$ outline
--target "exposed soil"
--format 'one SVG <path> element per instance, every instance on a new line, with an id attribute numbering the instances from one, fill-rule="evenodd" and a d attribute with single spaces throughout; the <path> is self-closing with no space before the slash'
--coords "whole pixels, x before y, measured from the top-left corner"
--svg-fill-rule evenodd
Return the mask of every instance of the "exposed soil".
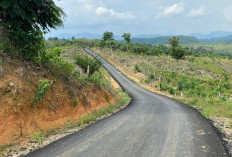
<path id="1" fill-rule="evenodd" d="M 107 106 L 109 102 L 114 103 L 114 96 L 102 87 L 97 86 L 93 84 L 82 84 L 72 77 L 69 81 L 57 80 L 45 69 L 38 67 L 36 67 L 32 64 L 18 60 L 13 60 L 8 58 L 4 58 L 3 66 L 1 66 L 0 79 L 0 146 L 27 140 L 32 135 L 37 132 L 45 131 L 63 127 L 68 119 L 77 120 L 82 116 L 87 114 L 94 110 L 98 110 Z M 39 80 L 43 80 L 44 79 L 53 80 L 54 82 L 46 95 L 39 104 L 33 105 L 33 101 Z M 74 108 L 73 103 L 76 99 L 79 101 L 78 105 Z"/>

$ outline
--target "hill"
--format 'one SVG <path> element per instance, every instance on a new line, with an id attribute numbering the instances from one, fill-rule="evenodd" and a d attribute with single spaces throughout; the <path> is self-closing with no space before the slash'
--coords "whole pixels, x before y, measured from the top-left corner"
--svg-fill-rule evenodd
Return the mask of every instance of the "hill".
<path id="1" fill-rule="evenodd" d="M 218 44 L 231 44 L 232 42 L 232 35 L 228 35 L 230 36 L 227 36 L 215 38 L 208 39 L 202 40 L 203 42 L 211 44 L 217 43 Z"/>
<path id="2" fill-rule="evenodd" d="M 168 38 L 169 40 L 170 36 L 165 36 L 163 37 L 147 38 L 132 38 L 132 40 L 130 40 L 134 43 L 143 44 L 158 45 L 163 44 L 168 44 Z M 184 36 L 177 36 L 180 37 L 180 44 L 190 44 L 201 43 L 202 41 L 194 37 Z"/>
<path id="3" fill-rule="evenodd" d="M 198 34 L 194 33 L 189 35 L 192 36 L 193 36 L 199 39 L 205 39 L 218 38 L 226 36 L 232 35 L 232 32 L 217 31 L 216 32 L 212 32 L 207 34 Z"/>

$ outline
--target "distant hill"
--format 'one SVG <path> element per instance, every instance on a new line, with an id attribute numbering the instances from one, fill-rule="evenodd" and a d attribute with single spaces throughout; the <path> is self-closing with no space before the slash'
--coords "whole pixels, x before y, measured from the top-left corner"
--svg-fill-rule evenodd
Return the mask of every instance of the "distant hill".
<path id="1" fill-rule="evenodd" d="M 102 35 L 100 34 L 86 33 L 82 33 L 74 34 L 62 33 L 64 34 L 60 34 L 56 36 L 52 36 L 54 37 L 58 37 L 60 39 L 71 39 L 72 37 L 79 38 L 95 39 L 102 39 Z M 114 39 L 118 40 L 122 40 L 123 38 L 119 35 L 114 35 Z M 46 38 L 50 37 L 51 36 L 47 36 Z"/>
<path id="2" fill-rule="evenodd" d="M 73 37 L 77 38 L 81 38 L 96 39 L 101 39 L 102 37 L 102 35 L 98 34 L 86 33 L 82 33 L 74 34 L 62 33 L 64 34 L 60 34 L 55 37 L 58 37 L 60 39 L 71 39 Z"/>
<path id="3" fill-rule="evenodd" d="M 214 43 L 218 43 L 221 44 L 219 43 L 224 44 L 232 44 L 232 35 L 229 35 L 229 36 L 214 38 L 209 39 L 201 40 L 207 43 L 214 44 Z"/>
<path id="4" fill-rule="evenodd" d="M 215 44 L 232 44 L 232 32 L 227 32 L 217 31 L 219 32 L 214 32 L 207 34 L 192 34 L 189 36 L 179 36 L 180 38 L 180 43 L 183 44 L 194 44 L 198 43 Z M 163 36 L 159 34 L 143 34 L 141 35 L 132 35 L 132 41 L 133 43 L 148 44 L 156 45 L 163 44 L 168 44 L 168 38 L 174 35 L 169 35 Z M 70 39 L 74 36 L 76 38 L 98 39 L 102 39 L 102 34 L 97 34 L 91 33 L 85 32 L 87 33 L 70 34 L 66 33 L 57 35 L 56 37 L 57 37 L 60 39 Z M 123 40 L 123 38 L 119 35 L 115 34 L 114 37 L 115 40 Z M 51 36 L 47 35 L 46 37 L 46 39 Z"/>
<path id="5" fill-rule="evenodd" d="M 218 38 L 227 36 L 232 35 L 232 32 L 216 31 L 218 32 L 212 32 L 208 34 L 197 34 L 193 33 L 195 34 L 190 34 L 190 36 L 193 36 L 197 38 L 198 39 L 205 39 Z"/>
<path id="6" fill-rule="evenodd" d="M 157 34 L 142 34 L 140 35 L 132 35 L 132 38 L 151 38 L 160 37 L 163 35 Z"/>
<path id="7" fill-rule="evenodd" d="M 157 45 L 164 44 L 168 44 L 168 39 L 171 37 L 169 36 L 163 36 L 163 37 L 147 38 L 134 38 L 131 40 L 133 43 L 146 44 Z M 180 44 L 186 44 L 201 43 L 202 41 L 194 37 L 186 36 L 179 36 L 180 38 Z"/>

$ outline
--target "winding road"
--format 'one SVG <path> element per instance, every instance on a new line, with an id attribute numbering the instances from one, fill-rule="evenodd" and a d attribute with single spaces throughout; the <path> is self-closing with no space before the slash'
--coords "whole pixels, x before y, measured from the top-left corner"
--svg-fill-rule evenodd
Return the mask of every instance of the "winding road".
<path id="1" fill-rule="evenodd" d="M 228 152 L 227 152 L 220 136 L 211 124 L 194 109 L 184 104 L 161 95 L 155 94 L 144 89 L 135 84 L 105 60 L 101 59 L 104 66 L 119 83 L 123 88 L 129 92 L 133 99 L 128 107 L 109 117 L 101 120 L 90 126 L 82 130 L 57 141 L 47 146 L 28 155 L 31 157 L 220 157 L 229 156 Z M 96 56 L 96 54 L 87 49 L 83 49 L 92 56 Z"/>

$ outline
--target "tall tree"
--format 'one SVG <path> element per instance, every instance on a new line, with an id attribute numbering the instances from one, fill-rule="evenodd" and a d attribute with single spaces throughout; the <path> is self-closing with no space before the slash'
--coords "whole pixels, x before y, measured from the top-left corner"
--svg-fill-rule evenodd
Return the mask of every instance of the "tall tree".
<path id="1" fill-rule="evenodd" d="M 107 31 L 103 33 L 103 38 L 102 38 L 105 43 L 109 44 L 109 45 L 111 49 L 112 52 L 112 46 L 114 38 L 113 39 L 113 34 L 114 33 L 110 32 Z"/>
<path id="2" fill-rule="evenodd" d="M 131 34 L 129 33 L 124 33 L 122 36 L 126 42 L 127 44 L 127 52 L 129 48 L 128 46 L 131 42 Z"/>
<path id="3" fill-rule="evenodd" d="M 122 36 L 127 43 L 128 45 L 131 41 L 131 34 L 129 33 L 124 33 Z"/>
<path id="4" fill-rule="evenodd" d="M 171 46 L 170 50 L 171 54 L 171 56 L 177 60 L 182 59 L 184 58 L 185 54 L 185 49 L 182 48 L 179 44 L 179 37 L 172 37 L 170 38 L 169 39 L 169 43 Z"/>
<path id="5" fill-rule="evenodd" d="M 0 25 L 1 37 L 5 39 L 9 39 L 13 45 L 19 48 L 19 52 L 27 59 L 32 59 L 37 56 L 39 51 L 44 47 L 44 40 L 43 35 L 52 28 L 55 29 L 63 25 L 63 21 L 65 14 L 62 9 L 56 6 L 53 0 L 0 0 Z"/>

